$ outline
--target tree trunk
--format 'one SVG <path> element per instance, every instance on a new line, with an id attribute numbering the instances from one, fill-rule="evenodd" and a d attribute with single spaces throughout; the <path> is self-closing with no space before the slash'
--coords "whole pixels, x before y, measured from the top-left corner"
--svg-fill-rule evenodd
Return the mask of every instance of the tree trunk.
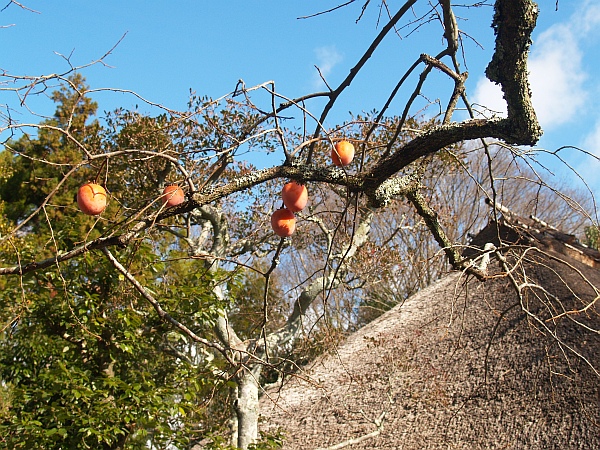
<path id="1" fill-rule="evenodd" d="M 258 364 L 253 370 L 243 369 L 237 377 L 237 397 L 235 403 L 235 413 L 237 420 L 237 446 L 241 449 L 246 450 L 250 444 L 255 443 L 258 439 L 259 396 L 259 385 L 258 380 L 262 367 Z"/>

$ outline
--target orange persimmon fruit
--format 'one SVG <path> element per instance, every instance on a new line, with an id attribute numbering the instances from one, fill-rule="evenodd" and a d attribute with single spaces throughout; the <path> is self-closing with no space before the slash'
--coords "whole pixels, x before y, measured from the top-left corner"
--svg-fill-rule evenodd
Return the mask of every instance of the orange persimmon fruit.
<path id="1" fill-rule="evenodd" d="M 296 220 L 293 212 L 286 208 L 282 208 L 277 210 L 272 214 L 271 219 L 271 225 L 274 231 L 278 236 L 283 237 L 288 237 L 292 235 L 295 230 Z"/>
<path id="2" fill-rule="evenodd" d="M 183 190 L 177 185 L 168 185 L 163 189 L 163 193 L 161 197 L 163 204 L 167 206 L 167 207 L 176 206 L 184 202 L 185 198 Z"/>
<path id="3" fill-rule="evenodd" d="M 345 140 L 337 142 L 332 150 L 331 156 L 333 164 L 336 166 L 345 166 L 349 165 L 352 161 L 355 154 L 355 150 L 353 144 Z"/>
<path id="4" fill-rule="evenodd" d="M 100 214 L 105 210 L 107 202 L 107 197 L 106 190 L 101 185 L 89 182 L 80 187 L 77 193 L 77 203 L 81 211 L 85 214 L 95 216 Z"/>
<path id="5" fill-rule="evenodd" d="M 308 200 L 308 194 L 306 186 L 298 183 L 294 181 L 292 181 L 285 184 L 282 190 L 282 199 L 284 204 L 290 211 L 295 212 L 301 211 L 306 205 Z"/>

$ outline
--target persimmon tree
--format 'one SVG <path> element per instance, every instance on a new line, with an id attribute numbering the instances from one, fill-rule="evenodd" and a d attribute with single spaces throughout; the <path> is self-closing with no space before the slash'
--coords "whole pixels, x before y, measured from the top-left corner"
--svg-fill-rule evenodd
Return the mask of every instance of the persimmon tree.
<path id="1" fill-rule="evenodd" d="M 436 242 L 450 267 L 484 281 L 486 268 L 462 258 L 456 235 L 465 235 L 466 227 L 451 235 L 444 226 L 460 203 L 434 197 L 426 175 L 441 166 L 469 177 L 470 171 L 460 150 L 468 141 L 481 143 L 469 157 L 488 170 L 487 189 L 475 183 L 480 196 L 489 196 L 492 216 L 499 197 L 494 152 L 504 152 L 528 163 L 515 147 L 535 145 L 542 133 L 532 106 L 527 75 L 527 58 L 537 15 L 537 4 L 527 0 L 497 0 L 494 5 L 495 50 L 485 72 L 488 78 L 501 86 L 507 106 L 507 117 L 476 115 L 465 88 L 467 73 L 461 69 L 461 35 L 452 5 L 446 0 L 433 4 L 407 0 L 393 12 L 383 3 L 388 20 L 339 86 L 293 99 L 283 95 L 272 81 L 248 88 L 241 80 L 232 92 L 216 100 L 192 95 L 185 112 L 146 102 L 161 111 L 153 117 L 134 111 L 119 110 L 107 115 L 102 122 L 80 114 L 96 91 L 85 86 L 77 73 L 84 68 L 71 67 L 66 73 L 37 77 L 3 74 L 3 90 L 14 93 L 22 104 L 57 81 L 66 86 L 56 94 L 59 106 L 54 119 L 37 124 L 22 124 L 5 115 L 1 130 L 6 137 L 3 155 L 1 249 L 4 263 L 0 270 L 5 290 L 4 334 L 7 341 L 26 332 L 32 323 L 30 303 L 55 292 L 65 301 L 61 313 L 80 326 L 77 336 L 60 328 L 57 342 L 87 339 L 95 333 L 83 319 L 104 323 L 104 315 L 134 315 L 144 338 L 134 340 L 138 352 L 147 352 L 153 341 L 145 334 L 158 319 L 163 336 L 177 336 L 176 342 L 157 341 L 154 348 L 177 355 L 169 364 L 182 366 L 212 387 L 220 383 L 232 385 L 231 444 L 245 450 L 259 439 L 259 396 L 264 385 L 286 371 L 299 340 L 324 318 L 340 323 L 346 319 L 329 313 L 340 289 L 374 282 L 372 271 L 364 270 L 370 250 L 388 251 L 388 262 L 397 253 L 388 245 L 399 229 L 426 234 Z M 374 114 L 330 128 L 326 126 L 329 114 L 352 87 L 384 39 L 405 23 L 421 23 L 430 15 L 438 25 L 443 44 L 435 55 L 423 54 L 408 63 L 386 102 Z M 282 206 L 281 189 L 289 180 L 308 186 L 308 206 L 296 214 L 297 229 L 288 239 L 276 236 L 270 226 L 271 214 Z M 98 216 L 80 219 L 73 198 L 78 186 L 89 180 L 103 185 L 109 194 L 108 208 Z M 441 115 L 419 118 L 416 99 L 427 90 L 434 73 L 450 81 Z M 123 440 L 104 440 L 107 448 L 132 444 L 157 426 L 141 417 L 112 425 Z M 199 398 L 190 386 L 191 395 L 167 394 L 182 406 L 181 416 L 167 411 L 173 421 L 159 430 L 166 435 L 181 429 L 187 402 Z M 353 163 L 339 167 L 331 162 L 332 151 L 340 140 L 352 141 L 356 154 Z M 172 207 L 161 199 L 164 186 L 173 183 L 183 188 L 187 200 Z M 99 364 L 94 376 L 105 384 L 110 376 L 111 360 Z M 398 215 L 398 202 L 411 205 L 411 224 Z M 66 425 L 44 436 L 58 441 L 68 434 Z M 255 168 L 256 153 L 275 163 L 263 169 Z M 391 223 L 389 237 L 375 235 L 373 228 Z M 291 115 L 301 118 L 301 130 L 285 125 Z M 29 370 L 38 355 L 29 355 L 19 363 Z M 402 113 L 390 118 L 390 104 L 400 102 Z M 109 338 L 90 340 L 97 346 L 120 342 Z M 37 418 L 25 430 L 45 430 Z M 422 8 L 426 15 L 414 22 L 414 8 Z M 79 279 L 77 293 L 68 288 L 71 279 Z M 9 361 L 3 377 L 16 377 Z M 319 112 L 311 105 L 320 99 L 326 103 Z M 140 398 L 129 390 L 120 399 Z M 537 186 L 543 186 L 543 180 L 530 171 Z M 457 113 L 459 106 L 468 112 L 467 120 Z M 185 390 L 191 383 L 187 377 L 179 384 Z M 164 379 L 165 388 L 178 380 Z M 491 147 L 495 141 L 502 143 L 498 151 Z M 203 421 L 192 413 L 190 420 Z"/>

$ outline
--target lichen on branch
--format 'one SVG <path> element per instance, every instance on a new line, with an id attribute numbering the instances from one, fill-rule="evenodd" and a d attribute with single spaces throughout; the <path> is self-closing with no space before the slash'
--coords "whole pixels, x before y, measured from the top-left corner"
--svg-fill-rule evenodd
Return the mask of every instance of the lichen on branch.
<path id="1" fill-rule="evenodd" d="M 538 122 L 531 100 L 531 93 L 528 79 L 527 62 L 529 48 L 532 42 L 531 35 L 536 25 L 538 10 L 537 4 L 529 0 L 497 0 L 495 4 L 495 11 L 492 25 L 496 35 L 496 44 L 495 51 L 486 70 L 486 75 L 490 81 L 497 83 L 501 86 L 507 106 L 508 117 L 501 124 L 511 134 L 512 139 L 507 139 L 508 143 L 520 145 L 535 145 L 541 136 L 542 130 Z"/>

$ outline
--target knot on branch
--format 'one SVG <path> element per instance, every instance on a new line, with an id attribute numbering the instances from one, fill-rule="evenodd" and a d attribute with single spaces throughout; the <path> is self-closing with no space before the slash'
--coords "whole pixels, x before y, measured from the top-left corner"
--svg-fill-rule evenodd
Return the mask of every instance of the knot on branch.
<path id="1" fill-rule="evenodd" d="M 369 201 L 369 206 L 373 208 L 380 208 L 385 207 L 395 198 L 402 195 L 406 195 L 418 188 L 418 177 L 414 174 L 401 177 L 395 177 L 387 180 L 380 184 L 377 188 L 366 193 Z"/>

